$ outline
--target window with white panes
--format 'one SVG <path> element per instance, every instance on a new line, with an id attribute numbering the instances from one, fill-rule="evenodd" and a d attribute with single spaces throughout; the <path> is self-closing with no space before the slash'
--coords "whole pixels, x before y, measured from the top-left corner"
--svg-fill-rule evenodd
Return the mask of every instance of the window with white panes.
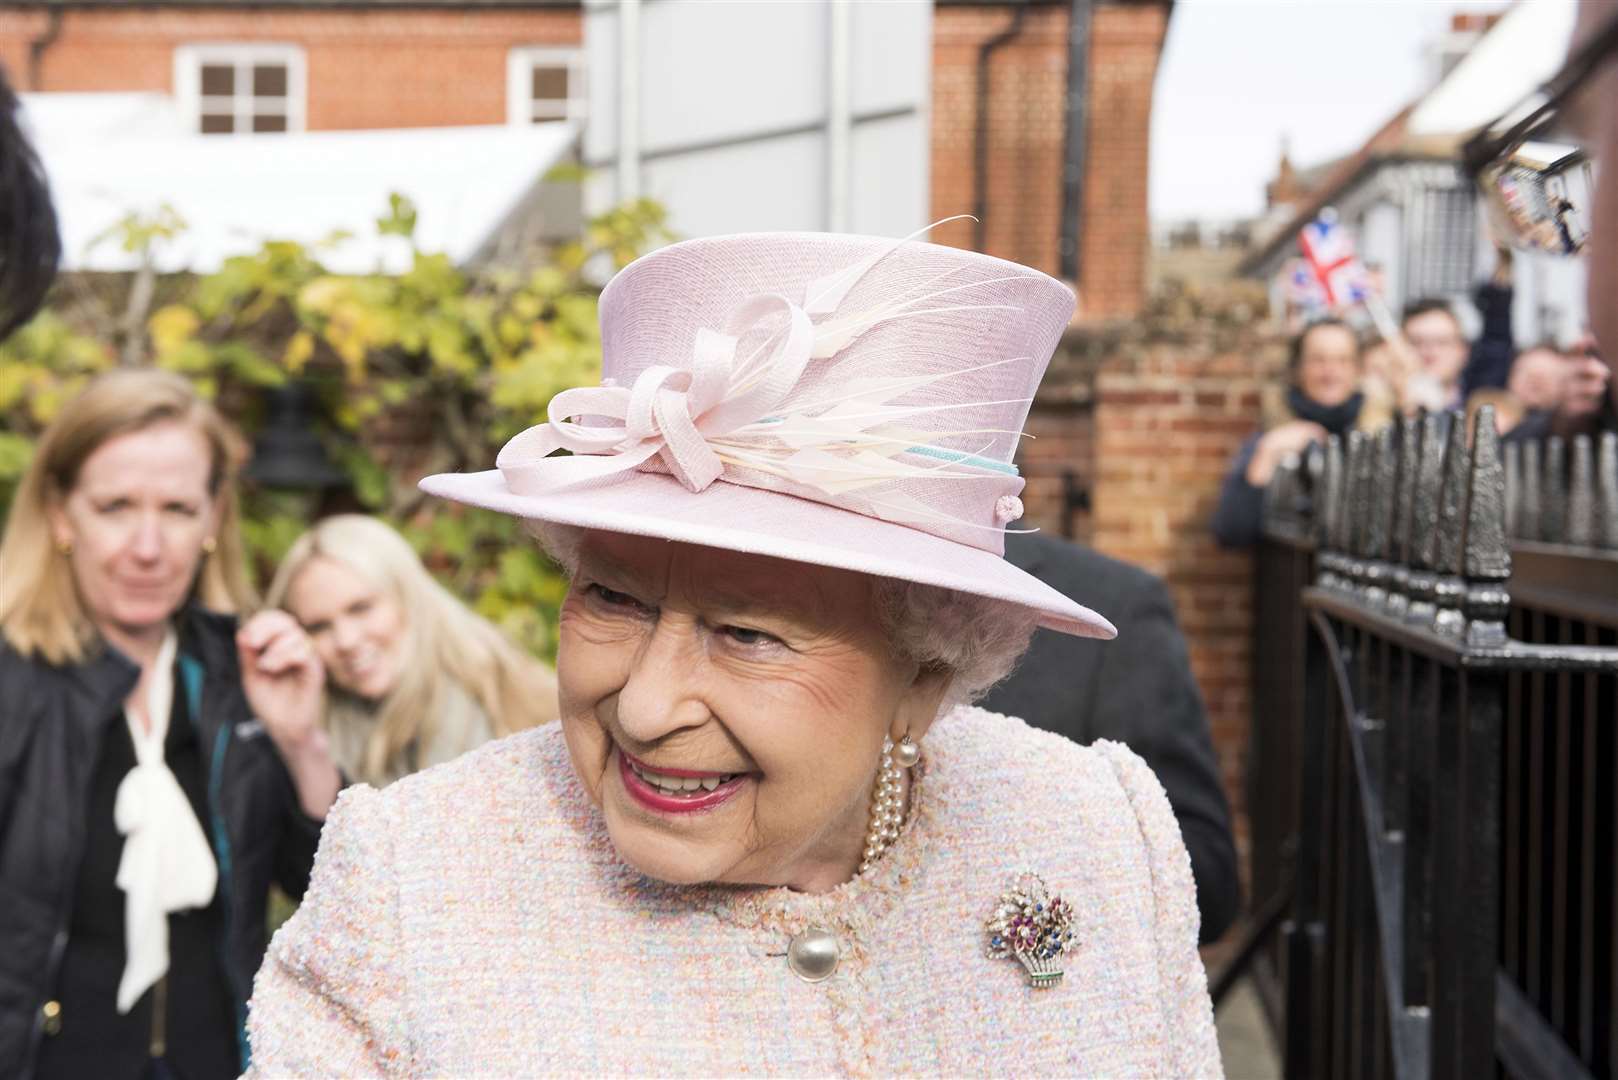
<path id="1" fill-rule="evenodd" d="M 1471 289 L 1475 280 L 1474 262 L 1476 258 L 1478 218 L 1475 190 L 1470 185 L 1445 188 L 1430 188 L 1422 193 L 1419 243 L 1413 247 L 1410 258 L 1410 286 L 1406 295 L 1416 297 L 1464 294 Z"/>
<path id="2" fill-rule="evenodd" d="M 306 86 L 303 51 L 295 46 L 255 44 L 235 45 L 207 45 L 179 47 L 175 55 L 175 87 L 179 104 L 201 134 L 272 134 L 305 129 Z"/>
<path id="3" fill-rule="evenodd" d="M 518 125 L 561 120 L 583 121 L 586 113 L 584 54 L 581 49 L 528 47 L 513 49 L 508 55 L 508 123 Z"/>

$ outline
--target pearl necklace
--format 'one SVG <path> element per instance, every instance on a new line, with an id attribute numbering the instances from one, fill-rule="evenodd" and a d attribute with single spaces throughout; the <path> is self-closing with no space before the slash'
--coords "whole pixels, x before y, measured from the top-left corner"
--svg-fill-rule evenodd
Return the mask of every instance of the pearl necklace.
<path id="1" fill-rule="evenodd" d="M 885 737 L 874 791 L 866 842 L 857 876 L 866 873 L 885 853 L 898 837 L 904 821 L 904 798 L 901 773 L 893 758 L 894 743 Z"/>

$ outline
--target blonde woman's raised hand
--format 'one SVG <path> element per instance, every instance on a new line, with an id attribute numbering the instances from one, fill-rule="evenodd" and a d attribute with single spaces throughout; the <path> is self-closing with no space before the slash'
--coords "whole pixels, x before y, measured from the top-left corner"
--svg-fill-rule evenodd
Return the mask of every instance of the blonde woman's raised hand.
<path id="1" fill-rule="evenodd" d="M 253 617 L 238 631 L 236 639 L 243 689 L 251 708 L 271 738 L 294 780 L 304 812 L 313 818 L 322 819 L 341 786 L 341 778 L 331 756 L 321 721 L 325 689 L 325 671 L 307 634 L 291 615 L 281 610 L 267 610 Z"/>

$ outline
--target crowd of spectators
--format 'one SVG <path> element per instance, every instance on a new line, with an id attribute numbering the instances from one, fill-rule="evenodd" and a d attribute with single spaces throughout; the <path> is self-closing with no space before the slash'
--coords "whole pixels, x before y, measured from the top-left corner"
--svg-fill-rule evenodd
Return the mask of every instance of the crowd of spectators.
<path id="1" fill-rule="evenodd" d="M 1257 542 L 1261 528 L 1263 490 L 1278 465 L 1328 438 L 1356 428 L 1370 431 L 1397 415 L 1463 410 L 1472 416 L 1484 405 L 1492 406 L 1501 435 L 1517 439 L 1574 435 L 1618 428 L 1609 388 L 1611 370 L 1588 329 L 1569 341 L 1547 339 L 1518 350 L 1514 337 L 1511 250 L 1501 248 L 1495 273 L 1475 290 L 1472 300 L 1482 320 L 1479 334 L 1470 341 L 1451 302 L 1440 298 L 1419 298 L 1405 307 L 1396 337 L 1362 339 L 1348 322 L 1331 315 L 1308 322 L 1291 341 L 1286 384 L 1266 397 L 1260 429 L 1242 445 L 1230 463 L 1210 527 L 1223 547 L 1244 547 Z"/>

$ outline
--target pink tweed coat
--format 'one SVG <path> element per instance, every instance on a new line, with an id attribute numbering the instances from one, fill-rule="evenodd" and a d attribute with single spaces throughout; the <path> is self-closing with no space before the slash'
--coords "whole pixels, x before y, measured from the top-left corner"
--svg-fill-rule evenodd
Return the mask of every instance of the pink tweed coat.
<path id="1" fill-rule="evenodd" d="M 619 862 L 598 814 L 578 785 L 556 724 L 519 734 L 378 791 L 363 787 L 346 791 L 325 827 L 310 894 L 271 945 L 251 1003 L 252 1076 L 858 1075 L 1206 1077 L 1221 1074 L 1204 971 L 1196 949 L 1197 918 L 1188 859 L 1162 788 L 1144 764 L 1119 744 L 1082 747 L 1000 715 L 962 707 L 936 723 L 927 738 L 910 822 L 900 839 L 873 871 L 825 895 L 719 887 L 676 887 L 646 879 Z M 986 957 L 983 926 L 1000 892 L 1022 870 L 1033 870 L 1075 907 L 1078 942 L 1060 986 L 1034 991 L 1019 963 Z M 807 983 L 790 972 L 784 955 L 792 936 L 809 927 L 829 928 L 839 940 L 841 963 L 825 982 Z"/>

